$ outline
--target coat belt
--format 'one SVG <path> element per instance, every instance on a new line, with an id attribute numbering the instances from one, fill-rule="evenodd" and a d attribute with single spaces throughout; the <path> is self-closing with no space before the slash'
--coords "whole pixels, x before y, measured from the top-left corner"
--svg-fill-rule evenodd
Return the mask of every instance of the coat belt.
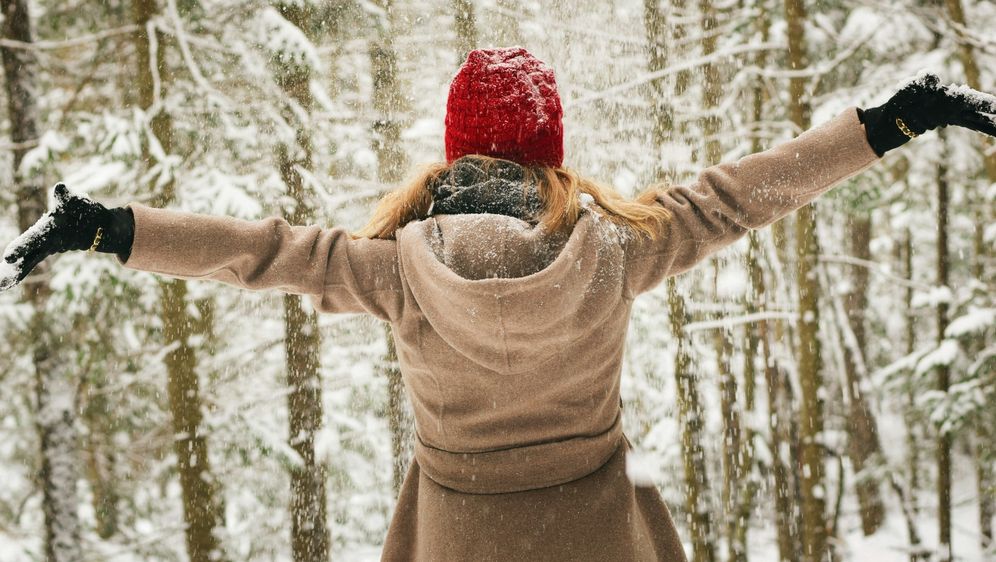
<path id="1" fill-rule="evenodd" d="M 610 428 L 596 436 L 581 436 L 557 441 L 484 452 L 451 452 L 427 445 L 416 434 L 414 455 L 421 471 L 438 484 L 460 492 L 478 494 L 492 494 L 525 491 L 563 484 L 587 476 L 605 464 L 618 448 L 622 435 L 621 413 Z"/>

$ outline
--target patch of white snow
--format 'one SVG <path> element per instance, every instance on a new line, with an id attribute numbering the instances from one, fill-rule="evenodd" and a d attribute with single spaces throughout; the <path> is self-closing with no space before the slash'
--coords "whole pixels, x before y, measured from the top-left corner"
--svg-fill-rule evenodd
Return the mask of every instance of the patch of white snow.
<path id="1" fill-rule="evenodd" d="M 996 324 L 996 309 L 988 308 L 971 309 L 965 314 L 955 319 L 949 324 L 944 333 L 946 338 L 955 338 L 975 333 L 982 332 Z"/>
<path id="2" fill-rule="evenodd" d="M 960 353 L 960 348 L 957 341 L 949 339 L 945 339 L 935 350 L 927 354 L 917 363 L 916 370 L 916 374 L 920 375 L 928 372 L 934 368 L 943 366 L 950 365 L 955 361 Z"/>
<path id="3" fill-rule="evenodd" d="M 656 482 L 662 480 L 662 476 L 659 471 L 654 469 L 650 457 L 635 451 L 631 450 L 626 453 L 626 476 L 636 487 L 651 487 L 656 486 Z"/>
<path id="4" fill-rule="evenodd" d="M 287 64 L 296 64 L 314 69 L 321 69 L 321 60 L 315 47 L 305 35 L 302 30 L 287 20 L 275 8 L 269 7 L 260 12 L 259 21 L 264 44 L 268 51 L 282 63 Z"/>
<path id="5" fill-rule="evenodd" d="M 0 259 L 0 291 L 6 290 L 14 286 L 21 271 L 20 267 L 22 260 L 18 260 L 13 263 L 8 263 L 6 260 Z"/>
<path id="6" fill-rule="evenodd" d="M 951 289 L 945 286 L 933 287 L 926 292 L 916 292 L 911 300 L 911 305 L 913 308 L 934 307 L 940 304 L 953 302 L 954 297 Z"/>

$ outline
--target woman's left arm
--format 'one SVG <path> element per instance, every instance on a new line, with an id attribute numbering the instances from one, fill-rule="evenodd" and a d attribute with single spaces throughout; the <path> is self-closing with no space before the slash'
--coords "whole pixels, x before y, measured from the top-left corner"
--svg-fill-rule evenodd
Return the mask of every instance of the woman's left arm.
<path id="1" fill-rule="evenodd" d="M 705 168 L 691 185 L 666 189 L 657 195 L 656 202 L 668 210 L 671 215 L 655 239 L 641 236 L 631 239 L 626 250 L 627 291 L 633 296 L 651 289 L 664 279 L 688 270 L 706 257 L 740 238 L 751 229 L 763 228 L 811 201 L 835 185 L 874 164 L 879 158 L 870 146 L 856 108 L 851 107 L 831 120 L 769 150 L 747 156 L 737 161 Z"/>
<path id="2" fill-rule="evenodd" d="M 936 75 L 924 73 L 905 83 L 885 104 L 867 109 L 849 108 L 830 121 L 766 151 L 748 156 L 736 162 L 706 168 L 692 186 L 672 188 L 658 194 L 655 201 L 670 211 L 671 216 L 656 239 L 636 238 L 627 245 L 627 289 L 631 295 L 647 291 L 665 278 L 685 271 L 709 255 L 741 237 L 750 229 L 762 228 L 808 203 L 841 181 L 864 170 L 887 152 L 932 129 L 953 125 L 996 136 L 996 96 L 953 85 L 942 85 Z"/>
<path id="3" fill-rule="evenodd" d="M 285 219 L 274 217 L 254 221 L 154 208 L 134 203 L 129 206 L 134 216 L 134 235 L 130 255 L 125 259 L 119 258 L 125 267 L 186 279 L 209 279 L 251 290 L 275 289 L 286 292 L 311 296 L 316 309 L 325 312 L 366 312 L 385 320 L 396 318 L 400 313 L 403 298 L 395 240 L 355 239 L 343 228 L 322 228 L 318 226 L 291 226 Z"/>

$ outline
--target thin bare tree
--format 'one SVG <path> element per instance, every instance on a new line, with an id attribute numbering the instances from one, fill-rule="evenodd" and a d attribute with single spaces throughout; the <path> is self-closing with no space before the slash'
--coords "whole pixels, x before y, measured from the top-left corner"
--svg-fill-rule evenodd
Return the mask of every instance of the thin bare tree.
<path id="1" fill-rule="evenodd" d="M 283 298 L 284 318 L 284 339 L 288 393 L 289 443 L 302 462 L 291 467 L 291 542 L 293 559 L 297 562 L 325 561 L 330 558 L 330 531 L 327 523 L 326 464 L 315 457 L 315 438 L 323 423 L 322 384 L 320 373 L 321 340 L 316 313 L 304 305 L 302 295 L 284 294 Z M 273 65 L 275 79 L 285 95 L 282 111 L 283 118 L 294 129 L 294 141 L 278 145 L 276 158 L 281 178 L 289 196 L 283 214 L 292 225 L 311 224 L 315 218 L 312 188 L 307 184 L 306 175 L 312 168 L 312 137 L 310 117 L 313 104 L 311 89 L 313 70 L 311 62 L 294 57 L 280 57 Z M 314 37 L 312 4 L 280 1 L 274 6 L 288 22 L 310 39 Z"/>
<path id="2" fill-rule="evenodd" d="M 82 559 L 76 485 L 78 475 L 79 449 L 76 429 L 75 394 L 71 363 L 59 351 L 61 338 L 54 318 L 46 310 L 52 292 L 47 279 L 50 265 L 42 263 L 26 284 L 24 296 L 33 309 L 29 326 L 36 401 L 36 425 L 39 436 L 41 465 L 39 477 L 45 526 L 45 557 L 50 562 L 76 561 Z M 3 11 L 2 35 L 5 40 L 21 42 L 21 48 L 0 47 L 4 70 L 10 137 L 14 146 L 12 164 L 17 199 L 17 222 L 21 231 L 28 230 L 47 210 L 46 191 L 36 178 L 21 168 L 24 157 L 37 141 L 40 132 L 36 100 L 37 60 L 30 46 L 34 41 L 29 3 L 25 0 L 1 0 L 0 5 Z"/>
<path id="3" fill-rule="evenodd" d="M 401 117 L 405 105 L 400 83 L 397 53 L 394 46 L 395 30 L 392 16 L 393 0 L 375 0 L 381 11 L 374 19 L 372 35 L 369 45 L 369 52 L 373 82 L 373 107 L 375 115 L 373 130 L 373 142 L 377 160 L 377 170 L 378 180 L 389 185 L 401 180 L 406 170 L 407 157 L 401 142 L 402 122 Z M 391 432 L 394 461 L 393 483 L 395 492 L 399 491 L 412 456 L 414 433 L 414 425 L 405 393 L 392 332 L 390 325 L 385 325 L 385 336 L 388 346 L 388 353 L 385 359 L 385 369 L 388 381 L 388 420 Z"/>

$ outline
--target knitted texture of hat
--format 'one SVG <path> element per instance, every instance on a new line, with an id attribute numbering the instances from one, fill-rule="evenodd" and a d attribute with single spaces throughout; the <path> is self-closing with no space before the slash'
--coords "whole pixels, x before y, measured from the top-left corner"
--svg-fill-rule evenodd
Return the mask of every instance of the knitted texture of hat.
<path id="1" fill-rule="evenodd" d="M 451 83 L 447 105 L 445 141 L 447 162 L 451 163 L 462 156 L 475 154 L 510 160 L 522 165 L 542 165 L 559 168 L 563 161 L 563 112 L 552 69 L 520 47 L 497 49 L 472 50 Z"/>

